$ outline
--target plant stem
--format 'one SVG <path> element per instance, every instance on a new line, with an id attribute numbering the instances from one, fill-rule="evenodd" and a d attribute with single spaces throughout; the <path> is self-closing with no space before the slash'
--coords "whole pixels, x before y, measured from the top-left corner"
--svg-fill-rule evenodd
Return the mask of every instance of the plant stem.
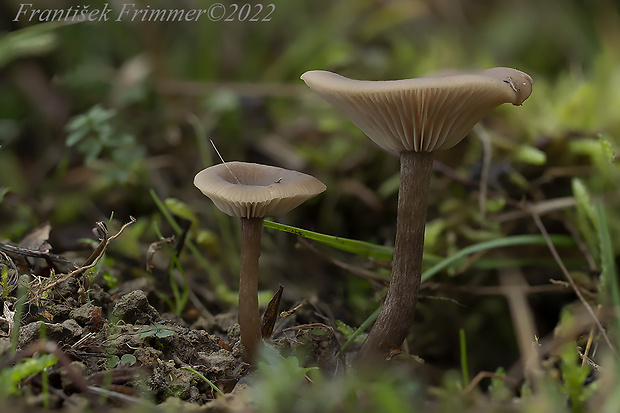
<path id="1" fill-rule="evenodd" d="M 263 218 L 241 218 L 241 264 L 239 290 L 239 318 L 241 341 L 246 351 L 245 357 L 247 361 L 252 361 L 257 347 L 261 339 L 260 330 L 260 320 L 258 301 L 258 265 L 260 253 L 260 246 Z"/>
<path id="2" fill-rule="evenodd" d="M 358 363 L 375 364 L 385 359 L 389 352 L 400 348 L 409 331 L 414 316 L 421 280 L 428 189 L 434 156 L 433 152 L 401 152 L 400 157 L 401 165 L 395 246 L 391 280 L 383 307 L 368 337 L 357 356 Z"/>

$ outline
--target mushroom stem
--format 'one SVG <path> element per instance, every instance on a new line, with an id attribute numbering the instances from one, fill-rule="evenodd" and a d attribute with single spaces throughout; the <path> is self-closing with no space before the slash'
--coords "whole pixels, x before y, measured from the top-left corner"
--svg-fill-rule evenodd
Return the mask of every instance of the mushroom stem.
<path id="1" fill-rule="evenodd" d="M 241 262 L 239 290 L 239 318 L 241 342 L 245 348 L 245 357 L 247 361 L 252 361 L 261 338 L 260 331 L 260 318 L 258 300 L 258 265 L 260 253 L 260 244 L 263 222 L 263 218 L 241 218 Z"/>
<path id="2" fill-rule="evenodd" d="M 413 320 L 421 281 L 423 251 L 428 191 L 434 156 L 434 152 L 400 152 L 401 167 L 398 200 L 397 225 L 391 280 L 383 307 L 372 329 L 357 356 L 358 361 L 364 363 L 376 363 L 385 359 L 389 352 L 400 348 L 407 335 Z"/>

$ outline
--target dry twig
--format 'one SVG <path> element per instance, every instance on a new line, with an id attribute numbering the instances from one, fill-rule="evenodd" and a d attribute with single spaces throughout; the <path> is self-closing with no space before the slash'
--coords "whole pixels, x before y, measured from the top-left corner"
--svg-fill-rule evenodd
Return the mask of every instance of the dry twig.
<path id="1" fill-rule="evenodd" d="M 134 217 L 130 216 L 130 221 L 124 224 L 116 234 L 110 237 L 103 231 L 103 236 L 99 245 L 82 266 L 68 273 L 57 278 L 53 281 L 40 286 L 40 288 L 29 288 L 29 301 L 38 301 L 35 297 L 39 297 L 45 292 L 55 287 L 71 278 L 76 278 L 83 274 L 86 271 L 96 266 L 105 253 L 110 242 L 119 236 L 130 225 L 137 221 Z M 40 282 L 40 279 L 32 282 Z M 103 227 L 98 223 L 99 228 Z"/>
<path id="2" fill-rule="evenodd" d="M 570 284 L 578 298 L 582 303 L 592 318 L 603 337 L 613 354 L 617 357 L 618 353 L 612 344 L 604 328 L 590 305 L 586 300 L 567 269 L 549 236 L 549 235 L 537 212 L 533 209 L 528 208 L 529 211 L 536 224 L 547 243 L 549 250 L 556 261 L 562 272 Z"/>

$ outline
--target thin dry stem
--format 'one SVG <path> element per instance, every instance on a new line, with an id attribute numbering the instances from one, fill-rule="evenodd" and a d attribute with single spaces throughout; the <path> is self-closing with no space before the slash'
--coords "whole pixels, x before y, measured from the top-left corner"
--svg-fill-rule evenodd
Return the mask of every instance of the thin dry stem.
<path id="1" fill-rule="evenodd" d="M 586 300 L 572 277 L 568 271 L 555 247 L 552 242 L 547 231 L 538 214 L 534 209 L 528 208 L 531 215 L 544 238 L 552 255 L 556 261 L 562 272 L 570 284 L 578 298 L 584 306 L 592 318 L 603 337 L 613 354 L 617 357 L 618 353 L 612 344 L 604 328 L 590 305 Z"/>
<path id="2" fill-rule="evenodd" d="M 584 367 L 588 359 L 594 336 L 594 326 L 591 327 L 585 350 L 584 351 L 582 357 L 582 365 L 580 366 Z M 601 307 L 600 303 L 597 307 L 597 311 L 596 315 L 598 320 L 598 318 L 600 314 Z"/>
<path id="3" fill-rule="evenodd" d="M 306 248 L 316 254 L 321 256 L 321 258 L 326 260 L 336 266 L 347 271 L 356 276 L 369 282 L 373 287 L 378 288 L 382 285 L 381 283 L 386 281 L 386 277 L 372 271 L 349 264 L 337 259 L 328 256 L 320 251 L 309 242 L 301 237 L 298 241 Z"/>
<path id="4" fill-rule="evenodd" d="M 536 349 L 534 340 L 537 336 L 533 314 L 531 308 L 528 303 L 526 290 L 529 287 L 522 274 L 519 269 L 505 269 L 500 275 L 500 281 L 510 309 L 510 312 L 524 368 L 525 377 L 529 380 L 532 385 L 536 386 L 541 373 L 541 362 L 540 357 Z"/>
<path id="5" fill-rule="evenodd" d="M 237 182 L 237 183 L 241 185 L 241 183 L 237 177 L 228 166 L 226 162 L 220 153 L 212 139 L 210 142 L 212 145 L 215 151 L 222 162 L 226 167 L 230 173 L 235 179 Z"/>
<path id="6" fill-rule="evenodd" d="M 122 232 L 130 225 L 136 222 L 135 218 L 130 216 L 130 221 L 124 224 L 116 234 L 108 238 L 103 242 L 99 246 L 87 261 L 89 263 L 67 274 L 44 286 L 39 290 L 39 294 L 51 289 L 71 278 L 76 277 L 85 271 L 96 266 L 105 253 L 110 242 L 114 239 L 121 235 Z"/>
<path id="7" fill-rule="evenodd" d="M 485 371 L 481 371 L 472 379 L 470 383 L 463 391 L 466 394 L 471 392 L 475 388 L 476 388 L 483 379 L 488 378 L 502 380 L 509 384 L 514 388 L 518 388 L 519 382 L 511 378 L 504 375 L 500 375 L 496 373 Z"/>

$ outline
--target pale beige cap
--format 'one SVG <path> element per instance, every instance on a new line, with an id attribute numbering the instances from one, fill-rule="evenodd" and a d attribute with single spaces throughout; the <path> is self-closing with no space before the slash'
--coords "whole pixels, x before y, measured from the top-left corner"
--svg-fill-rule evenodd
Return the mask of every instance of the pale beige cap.
<path id="1" fill-rule="evenodd" d="M 458 72 L 454 74 L 393 81 L 364 81 L 350 79 L 328 71 L 308 71 L 301 76 L 308 86 L 343 113 L 378 145 L 384 149 L 398 152 L 407 151 L 427 152 L 451 148 L 462 140 L 489 111 L 503 103 L 522 104 L 532 92 L 532 78 L 525 73 L 511 68 L 498 67 L 477 72 Z"/>
<path id="2" fill-rule="evenodd" d="M 309 175 L 298 172 L 277 167 L 253 163 L 237 162 L 228 162 L 204 169 L 197 174 L 194 179 L 194 185 L 213 201 L 217 208 L 228 215 L 243 218 L 261 218 L 267 216 L 283 214 L 295 208 L 305 201 L 325 191 L 326 187 L 321 181 Z"/>

